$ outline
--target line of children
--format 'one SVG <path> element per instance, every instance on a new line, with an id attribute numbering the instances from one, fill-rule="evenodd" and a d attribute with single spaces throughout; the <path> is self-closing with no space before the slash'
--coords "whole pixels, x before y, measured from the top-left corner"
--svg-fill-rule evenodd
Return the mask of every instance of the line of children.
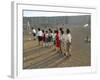
<path id="1" fill-rule="evenodd" d="M 42 30 L 41 31 L 39 27 L 38 29 L 38 32 L 37 33 L 39 45 L 42 45 L 44 47 L 48 47 L 55 46 L 55 48 L 57 52 L 58 54 L 58 52 L 63 54 L 64 55 L 68 57 L 69 56 L 71 56 L 71 45 L 72 37 L 69 29 L 65 30 L 67 31 L 65 33 L 64 31 L 61 27 L 59 30 L 58 32 L 58 30 L 54 30 L 54 33 L 51 29 L 45 30 L 47 31 Z"/>

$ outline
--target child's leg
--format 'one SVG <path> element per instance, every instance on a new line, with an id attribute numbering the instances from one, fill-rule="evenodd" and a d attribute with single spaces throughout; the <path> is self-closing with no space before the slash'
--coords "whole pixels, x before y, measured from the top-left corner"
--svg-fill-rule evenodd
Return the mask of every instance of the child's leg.
<path id="1" fill-rule="evenodd" d="M 47 46 L 47 41 L 45 44 L 46 48 Z"/>
<path id="2" fill-rule="evenodd" d="M 40 37 L 38 35 L 38 43 L 40 46 Z"/>
<path id="3" fill-rule="evenodd" d="M 68 56 L 71 56 L 71 45 L 72 44 L 68 43 L 68 49 L 67 47 Z"/>
<path id="4" fill-rule="evenodd" d="M 64 44 L 64 52 L 67 57 L 68 55 L 68 49 L 67 51 L 68 47 L 68 46 L 66 42 Z"/>
<path id="5" fill-rule="evenodd" d="M 45 40 L 43 43 L 43 47 L 45 47 Z"/>
<path id="6" fill-rule="evenodd" d="M 70 44 L 69 51 L 69 52 L 71 56 L 72 47 Z"/>
<path id="7" fill-rule="evenodd" d="M 61 42 L 61 52 L 64 56 L 65 52 L 65 49 L 64 42 Z"/>
<path id="8" fill-rule="evenodd" d="M 57 46 L 56 48 L 56 52 L 58 53 L 59 52 L 59 48 Z"/>
<path id="9" fill-rule="evenodd" d="M 63 48 L 61 40 L 60 43 L 60 52 L 63 53 L 63 50 L 62 52 Z"/>

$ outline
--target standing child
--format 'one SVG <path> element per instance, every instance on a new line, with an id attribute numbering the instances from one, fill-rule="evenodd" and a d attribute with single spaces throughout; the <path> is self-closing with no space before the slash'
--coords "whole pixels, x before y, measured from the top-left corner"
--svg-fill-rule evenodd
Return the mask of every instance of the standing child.
<path id="1" fill-rule="evenodd" d="M 49 37 L 48 31 L 46 31 L 45 38 L 45 46 L 48 47 Z"/>
<path id="2" fill-rule="evenodd" d="M 53 47 L 54 43 L 54 34 L 51 29 L 51 44 Z"/>
<path id="3" fill-rule="evenodd" d="M 49 28 L 48 32 L 49 30 L 48 37 L 48 44 L 50 48 L 51 44 L 51 29 Z"/>
<path id="4" fill-rule="evenodd" d="M 64 32 L 62 28 L 59 28 L 59 34 L 60 46 L 60 51 L 62 54 L 61 42 L 62 44 L 61 39 L 61 38 Z"/>
<path id="5" fill-rule="evenodd" d="M 67 36 L 67 54 L 65 55 L 71 56 L 71 48 L 72 38 L 71 33 L 69 29 L 66 30 Z"/>
<path id="6" fill-rule="evenodd" d="M 39 27 L 38 29 L 38 33 L 37 33 L 39 45 L 42 45 L 42 37 L 43 35 L 41 30 L 40 29 Z"/>
<path id="7" fill-rule="evenodd" d="M 45 47 L 45 33 L 43 29 L 42 31 L 43 34 L 42 39 L 43 43 L 43 47 Z"/>
<path id="8" fill-rule="evenodd" d="M 32 27 L 32 32 L 34 40 L 36 40 L 36 30 L 33 28 Z"/>
<path id="9" fill-rule="evenodd" d="M 52 31 L 53 30 L 50 30 L 49 39 L 50 39 L 50 43 L 49 43 L 51 47 L 53 44 L 54 39 L 53 41 L 53 39 L 54 35 Z"/>
<path id="10" fill-rule="evenodd" d="M 63 29 L 61 32 L 61 37 L 60 46 L 61 52 L 64 56 L 66 53 L 66 34 L 65 36 Z"/>
<path id="11" fill-rule="evenodd" d="M 54 37 L 53 35 L 54 43 L 54 47 L 55 45 L 56 37 L 55 39 L 56 34 L 56 30 L 54 30 Z"/>
<path id="12" fill-rule="evenodd" d="M 58 30 L 56 30 L 55 41 L 56 51 L 59 52 L 60 46 L 59 34 Z"/>

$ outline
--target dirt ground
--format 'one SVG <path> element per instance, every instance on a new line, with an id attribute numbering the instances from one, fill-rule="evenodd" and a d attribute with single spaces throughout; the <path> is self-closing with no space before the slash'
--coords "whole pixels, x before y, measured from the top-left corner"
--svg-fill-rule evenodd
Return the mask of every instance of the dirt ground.
<path id="1" fill-rule="evenodd" d="M 33 40 L 33 36 L 29 34 L 24 34 L 23 39 L 24 37 L 23 50 L 24 50 L 23 53 L 23 69 L 29 69 L 44 68 L 50 68 L 65 67 L 73 67 L 86 66 L 90 66 L 91 64 L 91 54 L 90 43 L 86 43 L 84 40 L 87 35 L 91 36 L 90 35 L 90 28 L 84 28 L 83 25 L 65 25 L 65 28 L 69 28 L 71 30 L 72 38 L 72 56 L 68 58 L 67 58 L 61 54 L 60 53 L 56 53 L 55 48 L 54 46 L 47 48 L 48 47 L 43 47 L 38 45 L 38 41 L 37 40 Z"/>

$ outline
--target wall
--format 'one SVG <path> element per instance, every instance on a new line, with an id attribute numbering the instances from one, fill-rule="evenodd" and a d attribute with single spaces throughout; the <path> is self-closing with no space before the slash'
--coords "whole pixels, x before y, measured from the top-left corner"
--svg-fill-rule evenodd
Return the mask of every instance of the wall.
<path id="1" fill-rule="evenodd" d="M 85 24 L 90 23 L 90 16 L 89 15 L 85 16 L 87 15 L 83 16 L 72 16 L 68 17 L 68 24 L 76 24 L 74 25 L 80 24 L 84 25 Z"/>
<path id="2" fill-rule="evenodd" d="M 28 23 L 29 23 L 31 27 L 37 28 L 38 27 L 42 27 L 53 26 L 54 27 L 58 24 L 62 25 L 65 24 L 77 25 L 81 25 L 88 24 L 92 21 L 90 20 L 91 16 L 89 15 L 80 15 L 82 16 L 77 15 L 75 16 L 62 16 L 58 17 L 60 16 L 52 17 L 23 17 L 24 30 L 25 29 L 27 29 Z"/>

